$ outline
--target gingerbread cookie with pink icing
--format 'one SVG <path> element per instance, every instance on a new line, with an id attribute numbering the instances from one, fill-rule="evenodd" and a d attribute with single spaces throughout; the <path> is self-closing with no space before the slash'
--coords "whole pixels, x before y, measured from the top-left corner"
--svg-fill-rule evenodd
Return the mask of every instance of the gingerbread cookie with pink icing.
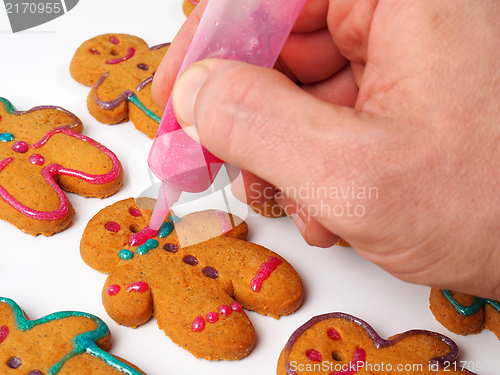
<path id="1" fill-rule="evenodd" d="M 111 334 L 105 323 L 99 318 L 88 313 L 72 311 L 57 312 L 35 320 L 29 320 L 18 304 L 9 298 L 0 297 L 0 374 L 49 375 L 139 375 L 144 374 L 135 366 L 106 352 L 111 346 Z"/>
<path id="2" fill-rule="evenodd" d="M 363 320 L 344 313 L 330 313 L 313 317 L 293 333 L 286 344 L 278 360 L 277 375 L 343 375 L 366 374 L 442 374 L 474 374 L 466 369 L 460 367 L 468 363 L 464 361 L 457 362 L 459 351 L 454 341 L 447 337 L 438 333 L 422 330 L 413 330 L 395 335 L 387 340 L 380 337 L 374 329 Z"/>
<path id="3" fill-rule="evenodd" d="M 500 303 L 497 301 L 447 290 L 443 290 L 432 288 L 429 299 L 430 303 L 430 309 L 435 317 L 445 328 L 454 333 L 461 335 L 476 334 L 481 332 L 485 328 L 493 332 L 500 340 Z"/>
<path id="4" fill-rule="evenodd" d="M 83 127 L 81 121 L 73 114 L 59 107 L 49 106 L 36 107 L 26 111 L 16 111 L 13 105 L 6 99 L 0 97 L 0 218 L 16 226 L 21 230 L 32 235 L 51 235 L 65 229 L 71 225 L 74 211 L 64 191 L 75 193 L 87 197 L 106 197 L 113 194 L 121 188 L 123 179 L 121 165 L 114 153 L 94 140 L 81 134 Z"/>
<path id="5" fill-rule="evenodd" d="M 151 138 L 154 138 L 163 112 L 154 103 L 151 92 L 151 83 L 154 75 L 168 48 L 169 43 L 159 45 L 149 48 L 145 41 L 135 36 L 124 34 L 103 34 L 86 41 L 76 50 L 70 65 L 70 72 L 73 78 L 80 83 L 92 87 L 87 99 L 87 106 L 90 113 L 100 122 L 107 124 L 117 124 L 130 119 L 136 128 Z"/>
<path id="6" fill-rule="evenodd" d="M 299 275 L 285 259 L 268 249 L 245 240 L 248 230 L 247 224 L 236 216 L 215 209 L 189 214 L 181 218 L 172 215 L 163 223 L 158 232 L 149 233 L 147 242 L 137 246 L 133 236 L 148 226 L 155 200 L 149 198 L 129 199 L 116 203 L 102 210 L 88 223 L 81 241 L 81 254 L 84 261 L 94 269 L 109 274 L 102 292 L 103 304 L 110 317 L 120 324 L 135 327 L 144 323 L 154 316 L 159 326 L 172 341 L 198 357 L 213 360 L 241 359 L 249 354 L 255 345 L 255 334 L 253 326 L 243 309 L 251 310 L 277 318 L 292 313 L 300 307 L 303 297 L 303 289 Z"/>

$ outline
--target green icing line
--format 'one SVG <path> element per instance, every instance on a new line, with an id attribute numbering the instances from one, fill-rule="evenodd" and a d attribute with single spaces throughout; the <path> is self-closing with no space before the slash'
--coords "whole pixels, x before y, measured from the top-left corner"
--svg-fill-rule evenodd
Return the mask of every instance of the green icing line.
<path id="1" fill-rule="evenodd" d="M 93 320 L 99 326 L 93 331 L 86 332 L 78 335 L 73 338 L 74 349 L 61 360 L 51 367 L 47 375 L 56 375 L 67 361 L 76 356 L 83 353 L 87 353 L 103 361 L 108 365 L 125 374 L 130 375 L 142 375 L 141 373 L 124 363 L 120 361 L 105 351 L 98 347 L 97 341 L 109 334 L 109 330 L 106 324 L 99 318 L 93 315 L 87 313 L 72 311 L 57 312 L 36 320 L 28 320 L 25 318 L 21 308 L 11 299 L 0 297 L 0 303 L 5 303 L 10 306 L 14 314 L 17 328 L 22 331 L 27 331 L 34 327 L 45 323 L 62 319 L 69 317 L 84 317 Z"/>
<path id="2" fill-rule="evenodd" d="M 135 94 L 129 98 L 129 101 L 133 103 L 134 104 L 149 117 L 155 121 L 159 123 L 161 120 L 159 117 L 141 103 Z"/>
<path id="3" fill-rule="evenodd" d="M 490 305 L 500 313 L 500 303 L 494 300 L 490 299 L 485 299 L 480 297 L 474 296 L 473 298 L 473 302 L 470 306 L 466 306 L 462 305 L 455 300 L 449 290 L 440 290 L 444 296 L 461 316 L 471 316 L 478 312 L 482 307 L 483 305 L 488 304 Z"/>
<path id="4" fill-rule="evenodd" d="M 5 109 L 8 114 L 11 114 L 15 112 L 15 108 L 10 101 L 2 97 L 0 97 L 0 101 L 4 106 Z"/>

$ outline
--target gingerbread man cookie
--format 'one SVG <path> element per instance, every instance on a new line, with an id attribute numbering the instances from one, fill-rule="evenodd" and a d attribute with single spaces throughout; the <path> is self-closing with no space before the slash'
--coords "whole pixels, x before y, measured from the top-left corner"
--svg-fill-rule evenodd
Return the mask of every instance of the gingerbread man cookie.
<path id="1" fill-rule="evenodd" d="M 159 326 L 173 342 L 186 349 L 195 356 L 213 360 L 224 359 L 240 359 L 249 354 L 255 345 L 255 332 L 252 324 L 242 308 L 277 317 L 291 313 L 300 307 L 303 297 L 302 283 L 297 273 L 287 261 L 277 254 L 259 245 L 245 241 L 248 230 L 246 223 L 234 216 L 215 209 L 190 214 L 180 219 L 174 215 L 164 222 L 157 234 L 140 246 L 130 246 L 130 237 L 148 225 L 155 200 L 147 198 L 137 201 L 131 198 L 116 203 L 102 210 L 88 223 L 81 241 L 81 254 L 84 261 L 93 268 L 101 272 L 109 273 L 102 294 L 103 303 L 110 317 L 120 324 L 135 327 L 145 323 L 153 314 Z"/>
<path id="2" fill-rule="evenodd" d="M 324 374 L 335 375 L 378 374 L 382 375 L 395 374 L 474 374 L 466 369 L 460 369 L 456 360 L 458 356 L 458 348 L 452 340 L 438 333 L 422 330 L 413 330 L 398 334 L 387 340 L 381 338 L 370 325 L 360 319 L 344 313 L 329 313 L 312 318 L 292 334 L 280 356 L 277 369 L 277 375 L 315 375 Z"/>
<path id="3" fill-rule="evenodd" d="M 60 107 L 46 106 L 35 107 L 28 111 L 17 111 L 8 100 L 0 97 L 0 218 L 13 224 L 23 231 L 33 235 L 49 235 L 62 231 L 71 225 L 74 211 L 63 190 L 87 197 L 105 197 L 113 194 L 121 188 L 123 176 L 120 162 L 111 151 L 92 139 L 81 134 L 83 129 L 82 124 L 76 116 Z"/>
<path id="4" fill-rule="evenodd" d="M 147 44 L 140 38 L 125 34 L 104 34 L 95 37 L 83 43 L 77 50 L 71 62 L 70 73 L 75 80 L 87 86 L 92 87 L 87 100 L 87 106 L 90 112 L 98 121 L 108 124 L 116 124 L 130 119 L 138 130 L 144 133 L 150 138 L 154 138 L 163 112 L 154 103 L 151 93 L 151 83 L 154 75 L 170 43 L 163 44 L 149 48 Z"/>
<path id="5" fill-rule="evenodd" d="M 445 328 L 454 333 L 462 335 L 475 334 L 481 332 L 484 327 L 493 332 L 500 340 L 500 302 L 465 294 L 432 288 L 430 296 L 430 309 L 435 317 Z"/>
<path id="6" fill-rule="evenodd" d="M 111 346 L 110 332 L 105 323 L 97 317 L 86 313 L 71 311 L 55 313 L 36 320 L 28 320 L 19 306 L 11 299 L 0 297 L 0 373 L 8 375 L 22 374 L 27 375 L 78 375 L 82 374 L 91 375 L 137 375 L 144 374 L 137 367 L 106 352 Z"/>

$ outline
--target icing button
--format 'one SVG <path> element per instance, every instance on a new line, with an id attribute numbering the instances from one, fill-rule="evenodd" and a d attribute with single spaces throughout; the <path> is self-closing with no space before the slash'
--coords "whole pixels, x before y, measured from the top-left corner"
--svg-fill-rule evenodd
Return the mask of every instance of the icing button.
<path id="1" fill-rule="evenodd" d="M 10 142 L 14 140 L 15 138 L 13 134 L 6 132 L 0 134 L 0 141 L 5 142 Z"/>
<path id="2" fill-rule="evenodd" d="M 20 153 L 24 153 L 28 151 L 29 148 L 26 142 L 22 141 L 19 141 L 15 142 L 12 148 L 15 151 Z"/>
<path id="3" fill-rule="evenodd" d="M 232 304 L 231 305 L 231 309 L 236 312 L 242 312 L 242 305 L 236 302 Z"/>
<path id="4" fill-rule="evenodd" d="M 213 312 L 209 312 L 206 317 L 206 321 L 210 323 L 214 323 L 218 321 L 218 317 L 217 313 Z"/>
<path id="5" fill-rule="evenodd" d="M 125 249 L 124 249 L 120 251 L 118 255 L 123 260 L 129 260 L 133 258 L 134 257 L 134 253 L 132 251 Z"/>
<path id="6" fill-rule="evenodd" d="M 168 243 L 163 246 L 164 250 L 171 253 L 176 253 L 178 250 L 178 246 L 172 243 Z"/>
<path id="7" fill-rule="evenodd" d="M 214 268 L 209 266 L 204 268 L 203 267 L 202 273 L 206 276 L 213 279 L 217 279 L 219 276 L 218 271 Z"/>
<path id="8" fill-rule="evenodd" d="M 45 160 L 43 156 L 39 154 L 34 154 L 29 157 L 29 161 L 33 164 L 38 165 L 43 165 L 45 162 Z"/>
<path id="9" fill-rule="evenodd" d="M 174 227 L 172 223 L 168 222 L 164 222 L 160 227 L 158 233 L 158 237 L 161 238 L 165 238 L 173 231 Z"/>
<path id="10" fill-rule="evenodd" d="M 6 363 L 9 368 L 15 369 L 19 368 L 22 364 L 22 362 L 20 358 L 16 356 L 9 358 Z"/>
<path id="11" fill-rule="evenodd" d="M 196 317 L 192 324 L 192 331 L 195 332 L 200 332 L 204 330 L 205 326 L 205 322 L 204 318 L 200 315 L 201 316 Z"/>
<path id="12" fill-rule="evenodd" d="M 223 305 L 219 306 L 219 312 L 224 316 L 229 316 L 232 312 L 232 308 L 227 305 Z"/>
<path id="13" fill-rule="evenodd" d="M 192 266 L 196 266 L 198 264 L 198 260 L 192 255 L 187 255 L 182 258 L 183 262 L 187 264 Z"/>

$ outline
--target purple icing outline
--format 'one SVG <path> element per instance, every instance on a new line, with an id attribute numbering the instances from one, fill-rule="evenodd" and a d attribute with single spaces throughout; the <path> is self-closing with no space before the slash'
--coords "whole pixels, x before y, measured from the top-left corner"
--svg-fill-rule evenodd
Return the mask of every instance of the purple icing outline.
<path id="1" fill-rule="evenodd" d="M 138 84 L 136 88 L 136 91 L 141 91 L 145 86 L 153 81 L 153 76 L 151 76 L 146 79 Z"/>
<path id="2" fill-rule="evenodd" d="M 99 79 L 94 86 L 94 102 L 102 108 L 106 110 L 112 110 L 116 108 L 123 102 L 130 99 L 134 94 L 131 90 L 127 90 L 121 93 L 116 99 L 109 101 L 104 101 L 100 99 L 97 95 L 97 91 L 109 74 L 106 70 Z"/>
<path id="3" fill-rule="evenodd" d="M 80 126 L 83 126 L 81 121 L 76 115 L 69 111 L 61 107 L 57 106 L 45 105 L 41 105 L 43 106 L 37 106 L 25 111 L 17 111 L 17 110 L 10 114 L 17 116 L 19 116 L 40 110 L 51 109 L 55 110 L 60 111 L 68 115 L 72 118 L 76 121 L 72 124 L 68 125 L 63 125 L 60 127 L 64 127 L 70 129 L 76 128 Z"/>
<path id="4" fill-rule="evenodd" d="M 417 335 L 433 336 L 438 338 L 450 347 L 450 352 L 446 356 L 432 358 L 428 361 L 432 365 L 437 365 L 438 369 L 442 369 L 446 363 L 450 363 L 456 361 L 458 354 L 458 347 L 454 341 L 448 337 L 436 332 L 421 330 L 412 330 L 404 332 L 400 334 L 391 340 L 386 340 L 380 337 L 374 329 L 366 322 L 361 319 L 345 313 L 339 312 L 328 313 L 316 316 L 312 318 L 293 332 L 286 344 L 285 349 L 285 367 L 287 375 L 299 375 L 292 370 L 288 358 L 293 347 L 301 335 L 307 330 L 319 322 L 330 319 L 343 319 L 358 324 L 371 338 L 376 349 L 386 348 L 395 344 L 410 336 Z M 472 375 L 478 375 L 465 369 L 461 369 L 464 373 Z"/>

